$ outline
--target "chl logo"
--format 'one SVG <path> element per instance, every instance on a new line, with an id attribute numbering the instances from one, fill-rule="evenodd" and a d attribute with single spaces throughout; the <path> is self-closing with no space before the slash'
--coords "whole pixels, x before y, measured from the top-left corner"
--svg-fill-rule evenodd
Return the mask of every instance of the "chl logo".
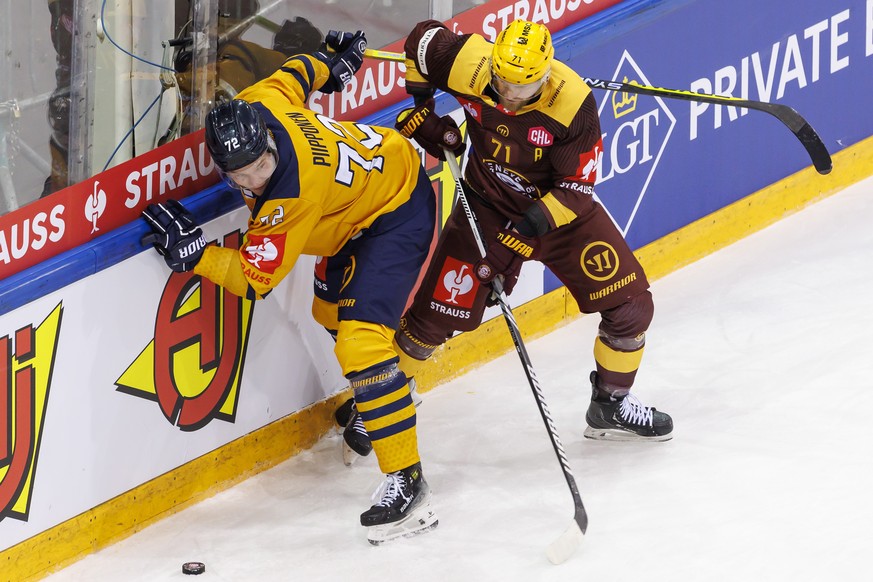
<path id="1" fill-rule="evenodd" d="M 544 147 L 552 146 L 554 140 L 553 135 L 545 128 L 541 126 L 530 128 L 528 135 L 528 141 L 534 145 Z"/>
<path id="2" fill-rule="evenodd" d="M 37 461 L 44 424 L 63 311 L 62 304 L 58 304 L 51 313 L 36 329 L 30 324 L 15 331 L 14 340 L 7 335 L 0 338 L 0 427 L 0 520 L 9 517 L 27 522 L 36 474 Z"/>
<path id="3" fill-rule="evenodd" d="M 191 273 L 172 273 L 168 279 L 155 316 L 155 337 L 116 382 L 117 391 L 157 402 L 166 420 L 184 431 L 198 430 L 215 418 L 234 422 L 247 344 L 255 302 L 238 297 L 205 279 Z M 224 247 L 237 248 L 241 243 L 241 234 L 237 231 L 225 236 Z"/>
<path id="4" fill-rule="evenodd" d="M 478 281 L 474 278 L 471 264 L 460 261 L 452 257 L 447 257 L 440 275 L 441 286 L 437 286 L 433 297 L 436 301 L 458 307 L 467 309 L 471 308 L 476 295 L 476 291 L 478 287 Z"/>

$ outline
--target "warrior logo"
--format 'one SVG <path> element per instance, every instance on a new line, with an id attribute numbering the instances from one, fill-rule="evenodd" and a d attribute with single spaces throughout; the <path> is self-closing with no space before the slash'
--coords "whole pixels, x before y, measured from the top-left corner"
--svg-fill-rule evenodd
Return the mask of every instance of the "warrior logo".
<path id="1" fill-rule="evenodd" d="M 613 277 L 618 270 L 619 266 L 619 258 L 613 247 L 607 243 L 602 241 L 596 241 L 586 246 L 581 255 L 580 263 L 583 270 L 588 277 L 596 281 L 605 281 Z"/>
<path id="2" fill-rule="evenodd" d="M 191 272 L 170 274 L 158 307 L 154 338 L 116 382 L 117 391 L 157 402 L 166 420 L 184 431 L 198 430 L 215 418 L 234 422 L 247 344 L 255 302 L 238 297 Z M 237 231 L 225 236 L 224 247 L 238 248 L 242 235 Z"/>
<path id="3" fill-rule="evenodd" d="M 442 287 L 438 286 L 434 293 L 434 299 L 440 302 L 468 309 L 472 306 L 478 284 L 472 275 L 472 265 L 447 256 L 440 277 Z"/>
<path id="4" fill-rule="evenodd" d="M 274 274 L 277 268 L 282 264 L 284 249 L 285 234 L 278 234 L 276 235 L 266 236 L 250 235 L 249 240 L 249 245 L 245 247 L 244 253 L 246 260 L 262 272 Z"/>
<path id="5" fill-rule="evenodd" d="M 0 337 L 0 434 L 0 520 L 7 517 L 27 521 L 48 400 L 63 311 L 62 304 L 58 304 L 47 318 L 35 329 L 28 325 L 16 331 L 13 340 L 8 336 Z"/>

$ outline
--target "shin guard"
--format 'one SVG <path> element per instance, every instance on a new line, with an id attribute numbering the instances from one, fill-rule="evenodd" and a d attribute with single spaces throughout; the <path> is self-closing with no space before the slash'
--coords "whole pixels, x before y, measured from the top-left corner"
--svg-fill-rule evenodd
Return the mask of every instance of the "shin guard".
<path id="1" fill-rule="evenodd" d="M 354 391 L 356 405 L 366 430 L 369 435 L 382 472 L 387 474 L 404 469 L 420 461 L 418 452 L 416 428 L 416 414 L 407 379 L 396 363 L 383 364 L 349 376 L 350 385 Z"/>

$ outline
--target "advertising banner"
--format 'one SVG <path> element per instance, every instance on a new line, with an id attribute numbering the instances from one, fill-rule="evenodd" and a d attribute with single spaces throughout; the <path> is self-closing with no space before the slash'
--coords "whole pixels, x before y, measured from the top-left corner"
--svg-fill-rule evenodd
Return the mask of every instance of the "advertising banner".
<path id="1" fill-rule="evenodd" d="M 191 273 L 172 273 L 158 254 L 149 250 L 0 317 L 0 549 L 5 549 L 238 438 L 339 391 L 347 386 L 333 355 L 333 340 L 310 316 L 315 257 L 302 257 L 297 267 L 269 297 L 256 303 L 233 295 Z M 206 237 L 226 246 L 238 246 L 248 211 L 238 210 L 206 225 Z"/>
<path id="2" fill-rule="evenodd" d="M 858 97 L 873 92 L 873 0 L 777 0 L 768 2 L 701 0 L 683 5 L 642 26 L 618 25 L 610 37 L 595 45 L 566 46 L 564 57 L 582 76 L 724 95 L 788 105 L 798 111 L 817 131 L 832 154 L 873 134 L 873 121 L 868 100 Z M 778 119 L 759 111 L 616 92 L 597 91 L 604 144 L 596 192 L 633 248 L 638 248 L 812 164 L 800 141 Z"/>
<path id="3" fill-rule="evenodd" d="M 478 33 L 493 41 L 501 30 L 515 19 L 525 19 L 545 23 L 555 32 L 614 5 L 620 4 L 622 0 L 493 0 L 461 13 L 444 23 L 457 34 Z M 309 105 L 313 110 L 339 120 L 360 119 L 407 98 L 404 82 L 405 67 L 403 63 L 380 61 L 365 59 L 363 67 L 342 92 L 328 95 L 316 93 L 310 98 Z M 388 51 L 403 52 L 403 39 L 382 48 Z"/>
<path id="4" fill-rule="evenodd" d="M 83 181 L 0 217 L 0 280 L 92 240 L 137 218 L 149 202 L 171 196 L 178 199 L 202 190 L 218 181 L 213 162 L 205 147 L 203 130 L 183 137 Z"/>

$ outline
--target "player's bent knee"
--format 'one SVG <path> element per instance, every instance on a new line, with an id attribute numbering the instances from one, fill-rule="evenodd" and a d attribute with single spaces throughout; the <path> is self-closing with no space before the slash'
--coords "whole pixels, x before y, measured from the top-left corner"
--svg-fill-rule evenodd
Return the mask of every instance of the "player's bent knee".
<path id="1" fill-rule="evenodd" d="M 629 299 L 624 303 L 611 309 L 601 312 L 602 321 L 599 329 L 606 334 L 614 338 L 631 338 L 643 334 L 648 328 L 652 320 L 654 312 L 654 306 L 651 293 L 647 290 Z"/>
<path id="2" fill-rule="evenodd" d="M 434 351 L 437 346 L 428 344 L 415 337 L 408 329 L 405 325 L 405 321 L 401 320 L 400 328 L 395 334 L 393 340 L 393 346 L 400 359 L 400 367 L 409 378 L 414 377 Z"/>
<path id="3" fill-rule="evenodd" d="M 340 321 L 337 329 L 336 342 L 334 350 L 344 376 L 349 378 L 351 374 L 372 368 L 380 363 L 395 359 L 396 354 L 392 345 L 394 330 L 384 325 L 368 322 L 353 320 Z"/>

